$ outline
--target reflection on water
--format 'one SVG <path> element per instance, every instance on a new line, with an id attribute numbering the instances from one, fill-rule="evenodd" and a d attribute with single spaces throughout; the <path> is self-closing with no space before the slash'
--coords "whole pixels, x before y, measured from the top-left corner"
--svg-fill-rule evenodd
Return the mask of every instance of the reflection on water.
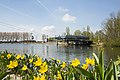
<path id="1" fill-rule="evenodd" d="M 81 60 L 83 62 L 84 61 L 86 57 L 91 57 L 92 54 L 91 53 L 93 52 L 93 48 L 92 47 L 84 46 L 68 46 L 70 47 L 59 46 L 57 49 L 57 53 L 61 55 L 58 55 L 61 56 L 62 55 L 63 56 L 59 58 L 62 59 L 66 61 L 69 61 L 75 58 L 77 58 Z"/>
<path id="2" fill-rule="evenodd" d="M 59 59 L 63 61 L 67 61 L 68 62 L 75 58 L 76 58 L 80 59 L 82 63 L 85 61 L 86 57 L 92 57 L 92 54 L 93 52 L 97 54 L 98 56 L 99 54 L 99 50 L 101 49 L 100 47 L 96 47 L 82 46 L 68 46 L 70 47 L 60 46 L 61 45 L 57 46 L 55 43 L 51 44 L 36 44 L 38 43 L 34 44 L 32 43 L 30 44 L 0 44 L 0 48 L 1 52 L 3 50 L 8 50 L 10 52 L 17 53 L 21 53 L 36 54 L 44 58 L 54 58 Z M 104 53 L 105 57 L 105 60 L 106 62 L 110 60 L 111 59 L 115 60 L 118 57 L 116 56 L 120 56 L 120 48 L 111 48 L 106 47 L 104 48 L 105 52 L 104 50 L 105 54 Z"/>

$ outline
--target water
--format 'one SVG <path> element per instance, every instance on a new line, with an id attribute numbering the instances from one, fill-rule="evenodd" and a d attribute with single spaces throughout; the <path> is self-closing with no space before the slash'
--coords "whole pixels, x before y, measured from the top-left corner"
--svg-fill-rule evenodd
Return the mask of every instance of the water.
<path id="1" fill-rule="evenodd" d="M 56 43 L 43 44 L 37 43 L 31 43 L 27 44 L 23 43 L 12 43 L 14 44 L 8 43 L 3 44 L 5 43 L 1 44 L 0 45 L 0 51 L 6 50 L 13 53 L 17 53 L 18 55 L 18 53 L 22 54 L 25 53 L 30 54 L 34 54 L 32 55 L 36 54 L 44 58 L 48 58 L 47 59 L 51 58 L 60 59 L 58 60 L 69 62 L 75 58 L 76 58 L 80 59 L 81 63 L 84 63 L 87 56 L 88 57 L 92 57 L 92 54 L 93 52 L 97 54 L 98 56 L 99 54 L 100 47 L 96 47 L 82 46 L 72 46 L 66 47 L 62 45 L 57 46 Z M 104 55 L 106 64 L 110 59 L 116 60 L 119 55 L 120 57 L 120 48 L 116 47 L 117 48 L 113 47 L 115 48 L 108 47 L 110 48 L 106 47 L 104 49 L 105 54 Z"/>

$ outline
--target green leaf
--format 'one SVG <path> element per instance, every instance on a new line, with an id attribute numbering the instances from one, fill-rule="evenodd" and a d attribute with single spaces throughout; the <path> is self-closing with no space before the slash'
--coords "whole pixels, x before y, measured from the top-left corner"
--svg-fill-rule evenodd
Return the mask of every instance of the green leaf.
<path id="1" fill-rule="evenodd" d="M 111 80 L 112 76 L 112 74 L 113 70 L 111 70 L 107 75 L 106 79 L 104 80 Z"/>
<path id="2" fill-rule="evenodd" d="M 75 68 L 77 72 L 93 80 L 95 80 L 93 74 L 79 67 L 80 68 Z"/>
<path id="3" fill-rule="evenodd" d="M 104 59 L 103 50 L 101 50 L 99 58 L 99 62 L 100 66 L 99 67 L 100 71 L 101 79 L 104 80 Z"/>
<path id="4" fill-rule="evenodd" d="M 110 63 L 107 68 L 105 72 L 105 80 L 111 80 L 112 76 L 113 68 L 113 62 L 110 62 Z"/>
<path id="5" fill-rule="evenodd" d="M 11 72 L 3 72 L 5 73 L 0 72 L 0 80 L 1 80 L 9 74 Z"/>
<path id="6" fill-rule="evenodd" d="M 94 53 L 93 52 L 94 59 L 95 57 L 95 61 L 98 65 L 99 64 L 99 60 L 96 54 Z"/>
<path id="7" fill-rule="evenodd" d="M 114 80 L 118 80 L 117 73 L 117 71 L 116 66 L 114 61 L 113 63 L 113 68 Z"/>

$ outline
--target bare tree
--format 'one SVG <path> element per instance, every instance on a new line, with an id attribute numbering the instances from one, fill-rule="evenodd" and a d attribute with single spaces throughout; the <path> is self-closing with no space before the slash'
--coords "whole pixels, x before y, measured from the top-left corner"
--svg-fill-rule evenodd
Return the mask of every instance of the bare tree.
<path id="1" fill-rule="evenodd" d="M 27 32 L 0 32 L 0 40 L 3 41 L 20 41 L 29 40 L 30 38 L 30 34 Z"/>

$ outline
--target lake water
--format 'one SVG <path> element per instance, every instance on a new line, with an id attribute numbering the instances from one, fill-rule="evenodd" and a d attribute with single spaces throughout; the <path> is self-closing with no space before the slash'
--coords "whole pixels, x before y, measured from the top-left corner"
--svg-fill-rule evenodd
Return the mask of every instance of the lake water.
<path id="1" fill-rule="evenodd" d="M 59 59 L 59 60 L 68 62 L 74 59 L 75 58 L 81 59 L 79 60 L 83 63 L 84 63 L 87 56 L 88 57 L 92 57 L 92 54 L 93 52 L 97 54 L 98 55 L 99 55 L 99 51 L 101 47 L 96 47 L 80 46 L 72 46 L 66 47 L 62 45 L 57 46 L 56 43 L 47 43 L 43 44 L 37 43 L 31 43 L 27 44 L 23 43 L 12 43 L 14 44 L 8 43 L 3 43 L 1 44 L 0 45 L 0 51 L 6 50 L 13 53 L 17 53 L 18 55 L 18 53 L 23 54 L 23 53 L 32 54 L 36 54 L 44 58 L 48 58 L 46 59 L 52 58 Z M 110 48 L 106 47 L 105 46 L 104 51 L 105 49 L 104 54 L 106 64 L 108 60 L 109 61 L 111 59 L 115 60 L 115 58 L 116 60 L 119 55 L 120 57 L 120 47 L 113 47 L 115 48 L 108 47 Z"/>

